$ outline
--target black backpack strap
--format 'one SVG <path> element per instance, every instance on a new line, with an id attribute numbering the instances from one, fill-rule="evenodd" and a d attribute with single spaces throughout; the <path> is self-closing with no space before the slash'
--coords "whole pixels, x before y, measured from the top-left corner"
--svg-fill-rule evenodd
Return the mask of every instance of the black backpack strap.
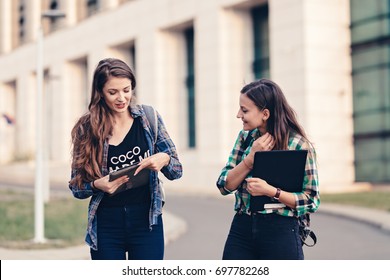
<path id="1" fill-rule="evenodd" d="M 304 240 L 302 240 L 302 243 L 307 246 L 309 247 L 313 247 L 317 242 L 317 238 L 315 234 L 312 230 L 308 230 L 310 231 L 308 232 L 307 237 L 309 237 L 314 241 L 311 243 L 307 243 L 307 238 Z"/>
<path id="2" fill-rule="evenodd" d="M 156 144 L 157 140 L 158 133 L 157 128 L 158 130 L 158 123 L 156 110 L 151 106 L 147 105 L 142 105 L 143 109 L 151 127 L 154 139 L 154 144 Z"/>
<path id="3" fill-rule="evenodd" d="M 309 247 L 313 247 L 317 242 L 317 238 L 314 232 L 311 230 L 310 225 L 310 215 L 311 214 L 307 213 L 303 216 L 298 217 L 299 230 L 299 234 L 302 242 L 302 245 L 305 245 Z M 312 242 L 308 243 L 307 240 L 309 236 L 312 240 Z"/>
<path id="4" fill-rule="evenodd" d="M 253 138 L 251 134 L 251 132 L 249 132 L 244 141 L 239 152 L 238 153 L 238 158 L 242 158 L 243 154 L 244 154 L 246 149 L 247 149 Z"/>
<path id="5" fill-rule="evenodd" d="M 145 113 L 146 117 L 147 118 L 153 134 L 154 141 L 154 145 L 156 145 L 158 136 L 158 122 L 157 113 L 155 109 L 152 106 L 146 105 L 143 104 L 142 107 Z M 165 201 L 165 193 L 162 182 L 160 179 L 158 179 L 159 183 L 159 187 L 161 194 L 162 200 L 162 204 L 164 207 Z"/>

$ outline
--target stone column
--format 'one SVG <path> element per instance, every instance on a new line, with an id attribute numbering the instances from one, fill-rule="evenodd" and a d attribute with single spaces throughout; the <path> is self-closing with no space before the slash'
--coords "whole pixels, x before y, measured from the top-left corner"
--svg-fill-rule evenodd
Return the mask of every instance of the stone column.
<path id="1" fill-rule="evenodd" d="M 12 13 L 12 5 L 11 0 L 2 0 L 4 1 L 0 1 L 0 55 L 8 52 L 11 51 L 12 47 L 12 17 L 11 19 Z"/>

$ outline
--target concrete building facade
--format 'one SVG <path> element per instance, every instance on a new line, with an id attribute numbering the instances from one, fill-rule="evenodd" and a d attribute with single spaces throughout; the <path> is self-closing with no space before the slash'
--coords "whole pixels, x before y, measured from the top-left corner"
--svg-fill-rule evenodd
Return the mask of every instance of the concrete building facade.
<path id="1" fill-rule="evenodd" d="M 177 147 L 184 169 L 182 180 L 168 184 L 192 189 L 196 192 L 216 192 L 215 183 L 242 126 L 241 120 L 237 119 L 239 92 L 244 84 L 262 76 L 269 77 L 281 86 L 318 152 L 321 191 L 344 191 L 360 188 L 356 182 L 354 142 L 350 2 L 346 0 L 206 0 L 146 0 L 54 1 L 44 0 L 22 1 L 0 0 L 0 112 L 12 117 L 15 121 L 0 121 L 0 164 L 7 164 L 15 160 L 33 160 L 35 151 L 36 81 L 36 36 L 40 23 L 44 29 L 44 88 L 45 144 L 48 159 L 54 162 L 70 162 L 70 132 L 76 120 L 86 111 L 89 99 L 92 73 L 99 60 L 106 57 L 122 58 L 134 68 L 137 80 L 136 94 L 139 102 L 152 105 L 160 112 Z M 66 14 L 66 18 L 53 20 L 41 18 L 42 12 L 51 8 L 59 9 Z"/>

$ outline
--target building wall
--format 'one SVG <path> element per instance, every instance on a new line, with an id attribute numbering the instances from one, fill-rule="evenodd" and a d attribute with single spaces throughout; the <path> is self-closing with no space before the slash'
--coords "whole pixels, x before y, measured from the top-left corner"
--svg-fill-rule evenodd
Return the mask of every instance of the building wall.
<path id="1" fill-rule="evenodd" d="M 390 36 L 389 20 L 390 2 L 381 0 L 367 2 L 360 0 L 351 0 L 351 23 L 352 57 L 353 65 L 352 72 L 354 92 L 354 133 L 355 153 L 356 181 L 367 180 L 380 183 L 390 181 L 390 63 L 389 48 Z"/>
<path id="2" fill-rule="evenodd" d="M 175 188 L 186 188 L 198 192 L 216 192 L 215 182 L 227 159 L 242 122 L 236 118 L 240 88 L 254 78 L 251 70 L 252 44 L 249 8 L 268 3 L 261 0 L 221 0 L 217 1 L 173 0 L 132 0 L 119 5 L 119 1 L 104 2 L 103 10 L 83 20 L 78 20 L 75 1 L 61 2 L 63 8 L 70 16 L 63 20 L 64 27 L 46 35 L 44 41 L 44 66 L 49 75 L 45 92 L 47 105 L 51 108 L 47 129 L 51 160 L 69 162 L 70 130 L 77 119 L 85 110 L 89 93 L 92 73 L 99 60 L 108 56 L 120 57 L 129 62 L 128 46 L 135 46 L 136 60 L 137 93 L 139 102 L 154 105 L 162 115 L 172 138 L 177 145 L 179 155 L 184 167 L 183 179 L 168 184 Z M 322 191 L 344 190 L 353 186 L 354 178 L 352 133 L 352 97 L 349 46 L 349 0 L 287 0 L 283 1 L 269 0 L 269 17 L 271 78 L 281 85 L 317 149 L 320 169 L 320 182 Z M 32 157 L 35 145 L 34 116 L 36 46 L 34 41 L 10 51 L 5 39 L 1 39 L 0 82 L 3 88 L 15 83 L 17 129 L 16 136 L 19 156 Z M 185 97 L 185 52 L 183 30 L 192 25 L 195 33 L 196 148 L 188 148 Z M 9 156 L 0 158 L 4 165 L 9 161 Z"/>

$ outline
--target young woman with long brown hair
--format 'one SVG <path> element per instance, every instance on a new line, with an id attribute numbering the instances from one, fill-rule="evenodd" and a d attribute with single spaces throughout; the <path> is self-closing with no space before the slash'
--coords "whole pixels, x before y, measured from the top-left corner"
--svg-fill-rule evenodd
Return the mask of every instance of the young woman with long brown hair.
<path id="1" fill-rule="evenodd" d="M 267 79 L 260 79 L 243 87 L 240 96 L 240 108 L 237 115 L 243 122 L 243 127 L 238 136 L 228 161 L 218 178 L 217 185 L 221 193 L 225 195 L 235 192 L 236 199 L 235 208 L 236 212 L 224 247 L 223 259 L 303 259 L 302 241 L 299 234 L 298 218 L 306 222 L 307 214 L 316 211 L 320 202 L 318 184 L 318 176 L 315 151 L 304 130 L 297 120 L 295 112 L 288 103 L 280 87 L 272 81 Z M 300 150 L 303 149 L 308 150 L 305 170 L 304 181 L 301 192 L 293 193 L 283 191 L 259 178 L 252 178 L 251 174 L 254 161 L 254 156 L 257 151 L 282 150 Z M 270 209 L 256 209 L 255 196 L 266 196 L 277 199 L 281 203 L 281 207 Z"/>
<path id="2" fill-rule="evenodd" d="M 181 178 L 182 172 L 182 167 L 177 155 L 175 146 L 167 132 L 160 115 L 156 112 L 157 131 L 153 130 L 150 122 L 142 106 L 135 104 L 134 90 L 136 85 L 134 74 L 127 64 L 118 59 L 109 58 L 100 61 L 95 70 L 92 85 L 91 98 L 87 113 L 78 120 L 71 133 L 73 148 L 72 174 L 69 186 L 76 198 L 83 199 L 91 197 L 89 206 L 86 242 L 90 247 L 91 259 L 163 259 L 164 251 L 164 242 L 162 216 L 163 197 L 158 172 L 160 171 L 170 180 Z M 149 183 L 136 188 L 131 188 L 112 196 L 120 186 L 131 181 L 126 175 L 111 181 L 109 179 L 109 173 L 123 167 L 129 166 L 138 164 L 137 173 L 144 169 L 150 170 Z"/>

